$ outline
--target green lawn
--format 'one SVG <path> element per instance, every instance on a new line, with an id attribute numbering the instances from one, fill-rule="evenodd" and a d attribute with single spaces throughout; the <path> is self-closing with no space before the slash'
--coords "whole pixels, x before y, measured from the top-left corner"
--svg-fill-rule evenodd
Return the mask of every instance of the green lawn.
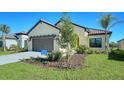
<path id="1" fill-rule="evenodd" d="M 89 80 L 108 79 L 124 79 L 124 62 L 120 61 L 110 60 L 108 60 L 106 55 L 98 54 L 91 54 L 93 55 L 88 55 L 86 58 L 86 63 L 85 63 L 87 66 L 85 68 L 73 70 L 55 69 L 42 68 L 21 62 L 8 64 L 6 65 L 1 65 L 0 68 L 0 79 L 27 79 L 25 80 L 30 79 L 46 79 L 50 80 L 57 79 L 62 80 L 60 79 L 68 80 L 72 79 L 81 80 L 85 80 L 89 79 Z"/>
<path id="2" fill-rule="evenodd" d="M 16 53 L 14 51 L 10 51 L 2 52 L 0 50 L 0 56 L 5 55 Z"/>

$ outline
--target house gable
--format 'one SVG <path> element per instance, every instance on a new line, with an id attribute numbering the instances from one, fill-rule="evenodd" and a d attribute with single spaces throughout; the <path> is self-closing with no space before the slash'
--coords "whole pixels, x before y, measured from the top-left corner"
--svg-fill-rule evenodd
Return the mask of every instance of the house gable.
<path id="1" fill-rule="evenodd" d="M 53 25 L 46 22 L 42 20 L 39 21 L 35 24 L 37 25 L 35 25 L 29 30 L 28 34 L 29 38 L 31 36 L 35 36 L 48 35 L 58 35 L 59 33 L 59 29 Z"/>

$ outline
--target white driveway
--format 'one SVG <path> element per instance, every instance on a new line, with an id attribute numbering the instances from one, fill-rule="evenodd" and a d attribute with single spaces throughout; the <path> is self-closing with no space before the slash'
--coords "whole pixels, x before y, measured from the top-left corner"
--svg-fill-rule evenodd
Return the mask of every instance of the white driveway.
<path id="1" fill-rule="evenodd" d="M 25 52 L 12 54 L 1 56 L 0 57 L 0 65 L 10 63 L 17 62 L 23 59 L 26 59 L 32 57 L 41 57 L 41 56 L 40 52 L 35 52 L 29 51 L 31 52 Z"/>

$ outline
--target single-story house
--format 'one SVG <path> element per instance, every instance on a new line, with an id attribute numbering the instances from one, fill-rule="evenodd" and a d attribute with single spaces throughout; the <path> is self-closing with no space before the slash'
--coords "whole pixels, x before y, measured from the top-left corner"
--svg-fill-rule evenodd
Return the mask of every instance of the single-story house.
<path id="1" fill-rule="evenodd" d="M 7 35 L 6 34 L 5 40 L 6 38 L 6 46 L 8 49 L 13 45 L 19 46 L 21 48 L 25 48 L 28 42 L 27 43 L 28 39 L 27 33 L 24 33 L 20 32 L 22 33 L 17 33 L 13 34 L 9 35 L 11 34 Z M 2 35 L 1 37 L 0 35 L 0 47 L 4 46 L 3 45 Z"/>
<path id="2" fill-rule="evenodd" d="M 13 45 L 17 45 L 17 40 L 15 36 L 13 35 L 8 35 L 5 37 L 6 41 L 6 46 L 8 49 Z M 2 35 L 1 37 L 0 35 L 0 47 L 4 46 L 3 45 Z"/>
<path id="3" fill-rule="evenodd" d="M 122 39 L 116 42 L 118 42 L 118 49 L 120 50 L 124 50 L 124 39 Z"/>
<path id="4" fill-rule="evenodd" d="M 57 38 L 60 36 L 59 31 L 60 27 L 61 29 L 61 23 L 62 25 L 61 21 L 59 21 L 54 25 L 47 22 L 43 20 L 39 20 L 28 32 L 28 34 L 27 32 L 29 38 L 28 41 L 28 50 L 31 51 L 40 51 L 42 49 L 46 49 L 50 51 L 54 50 L 56 51 L 60 49 L 60 47 L 57 42 Z M 99 49 L 100 49 L 104 50 L 105 48 L 105 35 L 106 31 L 98 29 L 90 28 L 86 27 L 73 23 L 72 23 L 74 27 L 74 31 L 78 36 L 77 42 L 77 46 L 81 45 L 85 45 L 90 48 Z M 112 33 L 113 32 L 107 31 L 107 42 L 109 45 L 109 39 Z"/>

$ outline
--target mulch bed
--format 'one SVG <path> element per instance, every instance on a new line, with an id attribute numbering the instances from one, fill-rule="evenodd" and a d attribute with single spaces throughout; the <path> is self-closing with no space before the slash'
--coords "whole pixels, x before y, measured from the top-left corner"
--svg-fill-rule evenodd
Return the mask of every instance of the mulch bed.
<path id="1" fill-rule="evenodd" d="M 39 66 L 44 67 L 48 67 L 61 68 L 71 69 L 74 68 L 82 68 L 80 67 L 84 66 L 84 57 L 85 59 L 84 54 L 74 54 L 70 59 L 70 60 L 68 63 L 66 59 L 63 59 L 58 62 L 53 61 L 51 62 L 39 62 L 41 61 L 32 62 L 30 59 L 25 61 L 25 62 L 30 64 Z"/>

